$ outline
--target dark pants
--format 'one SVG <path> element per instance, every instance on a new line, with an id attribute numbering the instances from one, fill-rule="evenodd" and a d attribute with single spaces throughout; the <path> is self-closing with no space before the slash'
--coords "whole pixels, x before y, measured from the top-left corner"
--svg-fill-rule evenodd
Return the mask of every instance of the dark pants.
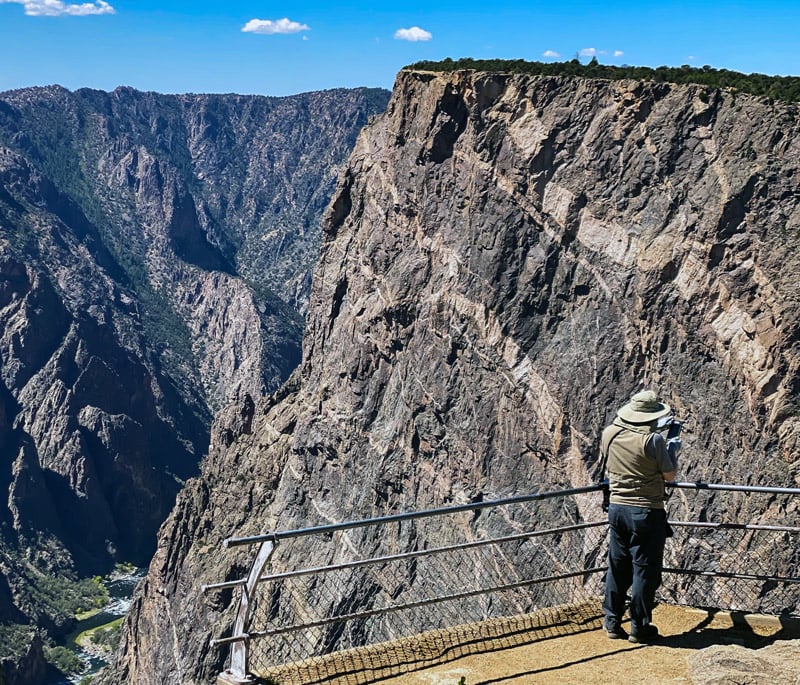
<path id="1" fill-rule="evenodd" d="M 630 614 L 631 618 L 631 630 L 635 632 L 650 624 L 656 591 L 661 582 L 662 575 L 663 555 L 667 529 L 667 519 L 665 510 L 613 504 L 609 505 L 609 541 L 608 568 L 603 606 L 607 628 L 618 627 L 624 614 L 627 591 L 631 590 Z"/>

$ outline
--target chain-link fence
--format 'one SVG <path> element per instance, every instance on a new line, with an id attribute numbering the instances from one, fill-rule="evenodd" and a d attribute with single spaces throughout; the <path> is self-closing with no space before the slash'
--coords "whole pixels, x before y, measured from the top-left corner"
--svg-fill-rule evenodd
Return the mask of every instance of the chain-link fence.
<path id="1" fill-rule="evenodd" d="M 665 574 L 659 597 L 664 602 L 688 606 L 777 615 L 796 616 L 800 610 L 800 490 L 793 489 L 680 483 L 668 506 L 674 536 L 667 543 L 664 560 Z"/>
<path id="2" fill-rule="evenodd" d="M 234 540 L 230 544 L 263 543 L 261 561 L 269 564 L 269 573 L 256 567 L 244 587 L 243 604 L 232 637 L 218 642 L 234 645 L 229 682 L 247 682 L 246 672 L 273 683 L 367 683 L 471 654 L 600 627 L 602 614 L 600 604 L 606 560 L 607 523 L 600 511 L 600 485 L 336 525 Z M 766 613 L 796 613 L 798 605 L 800 558 L 797 545 L 800 528 L 784 525 L 706 521 L 713 496 L 705 492 L 676 500 L 675 507 L 693 521 L 672 522 L 675 534 L 668 543 L 660 599 L 671 603 Z M 749 492 L 747 506 L 717 507 L 723 511 L 751 512 L 760 504 L 761 516 L 796 514 L 797 491 Z"/>

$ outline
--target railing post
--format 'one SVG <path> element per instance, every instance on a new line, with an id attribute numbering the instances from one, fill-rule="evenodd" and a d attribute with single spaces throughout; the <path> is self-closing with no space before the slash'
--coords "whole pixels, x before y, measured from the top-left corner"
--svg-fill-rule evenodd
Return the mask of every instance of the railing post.
<path id="1" fill-rule="evenodd" d="M 251 607 L 251 598 L 267 563 L 276 545 L 271 541 L 265 541 L 261 545 L 258 553 L 252 565 L 245 584 L 243 588 L 239 606 L 233 628 L 232 637 L 241 638 L 232 643 L 229 669 L 220 674 L 217 681 L 218 685 L 249 685 L 256 682 L 249 672 L 249 637 L 248 632 Z"/>

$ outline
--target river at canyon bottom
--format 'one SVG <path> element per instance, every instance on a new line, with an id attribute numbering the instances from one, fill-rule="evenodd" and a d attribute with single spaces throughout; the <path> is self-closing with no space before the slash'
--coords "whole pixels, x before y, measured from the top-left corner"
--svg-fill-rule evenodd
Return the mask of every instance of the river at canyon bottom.
<path id="1" fill-rule="evenodd" d="M 128 573 L 116 573 L 103 582 L 109 594 L 109 602 L 99 612 L 78 621 L 75 629 L 67 640 L 67 647 L 77 654 L 86 667 L 78 674 L 52 681 L 47 685 L 76 685 L 89 676 L 97 674 L 102 667 L 106 665 L 102 650 L 98 648 L 86 649 L 77 644 L 76 639 L 86 631 L 106 626 L 125 616 L 129 611 L 134 590 L 137 584 L 146 574 L 146 569 L 138 568 Z"/>

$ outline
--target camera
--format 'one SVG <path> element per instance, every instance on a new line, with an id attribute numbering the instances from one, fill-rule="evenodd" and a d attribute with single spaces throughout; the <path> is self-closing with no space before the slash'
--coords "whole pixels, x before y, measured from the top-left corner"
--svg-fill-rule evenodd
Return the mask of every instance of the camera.
<path id="1" fill-rule="evenodd" d="M 603 512 L 608 512 L 610 503 L 610 492 L 609 479 L 605 478 L 601 483 L 602 489 L 602 502 L 601 507 Z"/>
<path id="2" fill-rule="evenodd" d="M 667 432 L 666 436 L 667 440 L 674 438 L 679 436 L 682 428 L 682 422 L 672 418 L 667 426 Z"/>
<path id="3" fill-rule="evenodd" d="M 668 440 L 679 436 L 684 422 L 678 420 L 671 416 L 661 418 L 657 425 L 657 430 L 662 431 L 666 430 L 666 439 Z"/>

